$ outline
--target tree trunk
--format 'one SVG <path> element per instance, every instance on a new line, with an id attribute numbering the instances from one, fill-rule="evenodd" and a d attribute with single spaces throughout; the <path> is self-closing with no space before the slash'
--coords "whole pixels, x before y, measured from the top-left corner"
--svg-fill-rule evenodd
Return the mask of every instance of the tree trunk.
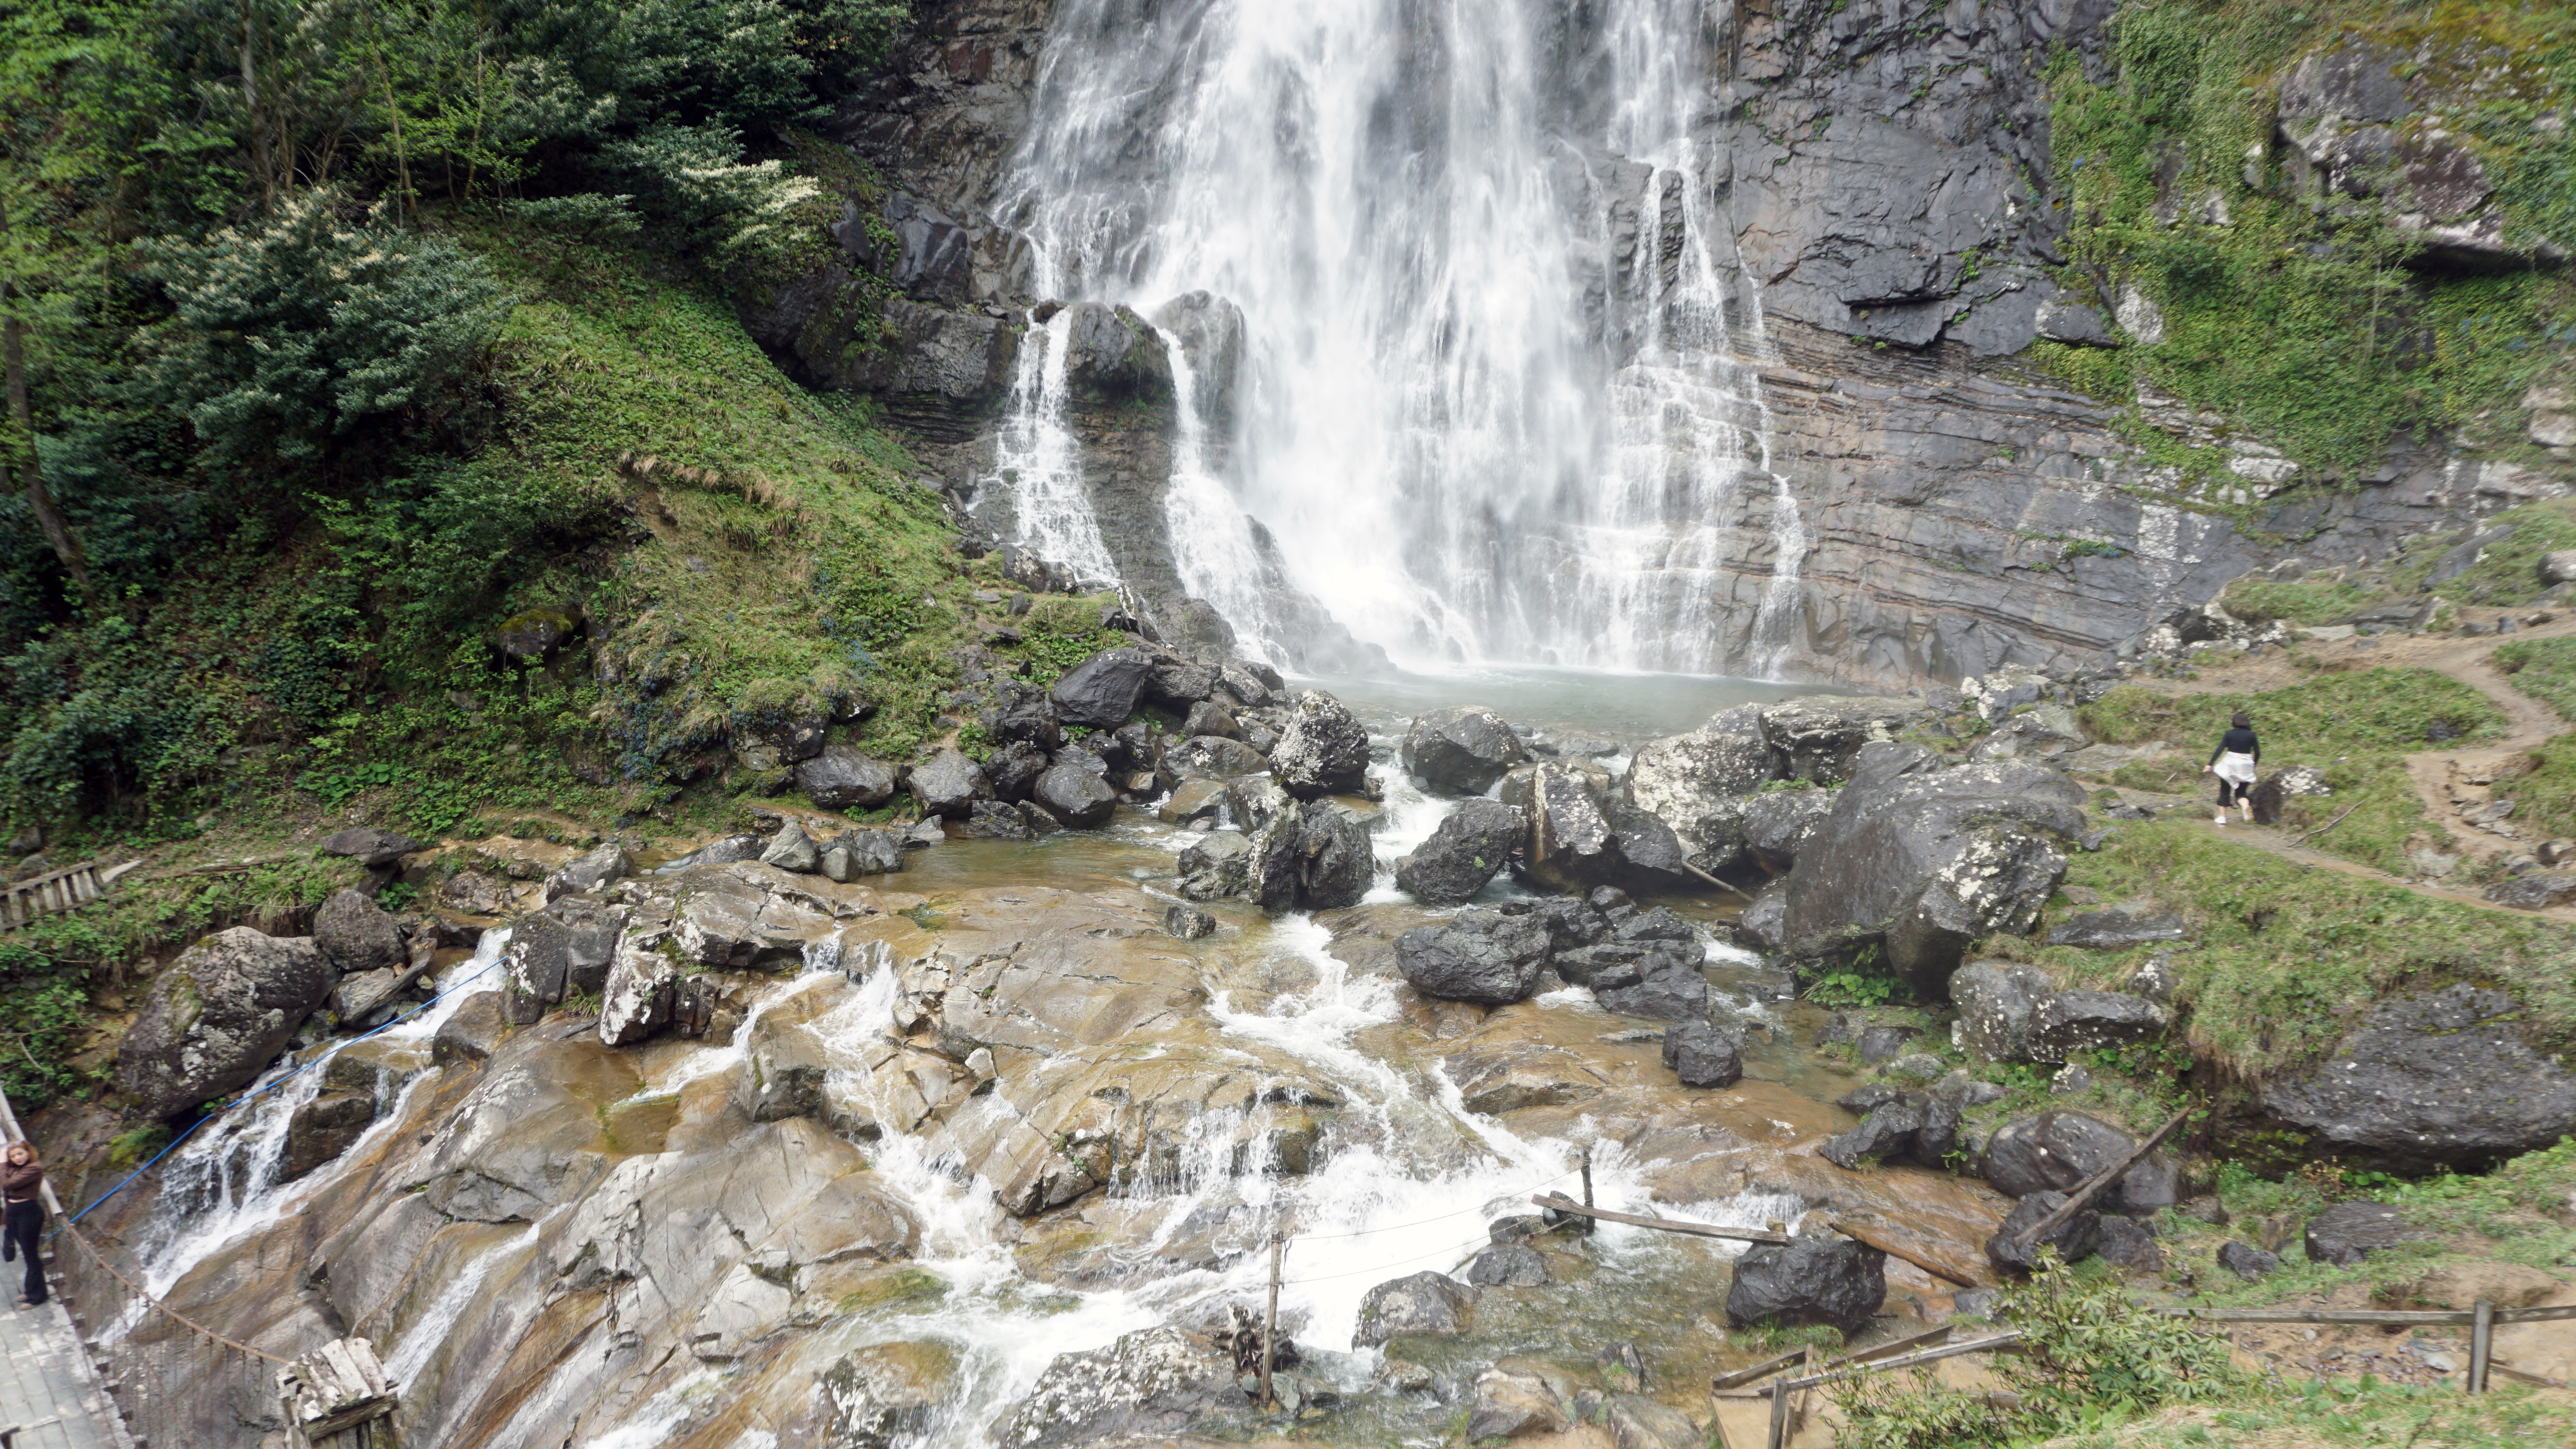
<path id="1" fill-rule="evenodd" d="M 26 374 L 23 324 L 10 305 L 19 295 L 14 283 L 0 281 L 0 345 L 0 375 L 4 375 L 8 413 L 23 441 L 23 454 L 13 462 L 29 505 L 45 537 L 85 603 L 94 604 L 91 581 L 80 541 L 46 489 L 36 451 L 30 396 Z M 0 201 L 0 237 L 5 237 L 9 226 L 4 201 Z"/>

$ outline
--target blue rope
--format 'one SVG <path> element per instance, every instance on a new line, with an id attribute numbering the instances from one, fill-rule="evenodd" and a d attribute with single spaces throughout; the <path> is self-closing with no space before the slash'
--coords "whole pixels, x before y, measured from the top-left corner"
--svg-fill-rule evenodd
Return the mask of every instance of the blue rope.
<path id="1" fill-rule="evenodd" d="M 163 1158 L 187 1141 L 197 1130 L 331 1059 L 338 1051 L 389 1030 L 459 992 L 502 961 L 498 955 L 462 981 L 378 1027 L 324 1051 L 305 1064 L 195 1122 L 122 1181 L 52 1230 L 49 1237 L 71 1226 L 150 1171 Z"/>

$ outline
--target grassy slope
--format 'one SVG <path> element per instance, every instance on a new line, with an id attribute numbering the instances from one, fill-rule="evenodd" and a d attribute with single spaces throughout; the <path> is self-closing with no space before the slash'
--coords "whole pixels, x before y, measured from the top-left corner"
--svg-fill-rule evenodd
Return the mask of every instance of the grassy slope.
<path id="1" fill-rule="evenodd" d="M 2182 753 L 2157 762 L 2128 766 L 2113 778 L 2126 787 L 2178 793 L 2201 792 L 2206 781 L 2199 769 L 2235 711 L 2248 711 L 2265 746 L 2264 769 L 2303 764 L 2323 770 L 2333 795 L 2298 800 L 2284 816 L 2291 829 L 2309 830 L 2334 824 L 2309 842 L 2317 848 L 2397 873 L 2410 872 L 2405 853 L 2414 845 L 2439 846 L 2399 756 L 2438 743 L 2427 736 L 2447 729 L 2452 746 L 2495 736 L 2506 726 L 2502 714 L 2479 692 L 2428 669 L 2376 669 L 2323 675 L 2292 687 L 2256 693 L 2160 694 L 2135 685 L 2118 689 L 2081 712 L 2084 724 L 2096 737 L 2118 745 L 2161 741 L 2178 746 Z"/>

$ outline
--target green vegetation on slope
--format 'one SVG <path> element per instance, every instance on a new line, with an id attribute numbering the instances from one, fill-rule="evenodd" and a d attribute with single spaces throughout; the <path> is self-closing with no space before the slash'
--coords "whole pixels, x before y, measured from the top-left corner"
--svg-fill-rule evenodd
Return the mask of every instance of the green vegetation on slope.
<path id="1" fill-rule="evenodd" d="M 2314 847 L 2400 874 L 2411 871 L 2406 852 L 2415 845 L 2438 845 L 2401 758 L 2406 751 L 2494 737 L 2503 731 L 2506 720 L 2480 692 L 2431 670 L 2377 669 L 2327 674 L 2280 690 L 2167 696 L 2136 686 L 2122 686 L 2080 712 L 2093 736 L 2116 745 L 2164 741 L 2181 751 L 2163 760 L 2124 767 L 2113 779 L 2126 787 L 2178 793 L 2202 792 L 2207 782 L 2200 769 L 2236 711 L 2248 711 L 2264 745 L 2263 770 L 2306 764 L 2324 772 L 2331 795 L 2295 798 L 2283 815 L 2288 829 L 2319 832 L 2309 840 Z"/>
<path id="2" fill-rule="evenodd" d="M 2041 343 L 2034 354 L 2080 387 L 2125 405 L 2143 380 L 2259 432 L 2315 477 L 2351 481 L 2368 472 L 2391 437 L 2453 426 L 2506 406 L 2576 347 L 2576 280 L 2557 270 L 2450 275 L 2421 268 L 2422 242 L 2390 226 L 2379 203 L 2297 197 L 2271 155 L 2274 86 L 2302 53 L 2350 36 L 2422 59 L 2421 72 L 2450 98 L 2439 123 L 2476 153 L 2517 236 L 2576 234 L 2576 156 L 2564 131 L 2546 123 L 2576 90 L 2576 15 L 2563 8 L 2462 0 L 2420 6 L 2365 0 L 2132 0 L 2112 21 L 2109 72 L 2095 73 L 2072 51 L 2061 51 L 2049 74 L 2055 187 L 2069 207 L 2066 282 L 2109 314 L 2131 286 L 2161 306 L 2162 342 L 2107 351 Z M 2224 450 L 2192 448 L 2134 419 L 2128 431 L 2159 460 L 2229 483 Z"/>

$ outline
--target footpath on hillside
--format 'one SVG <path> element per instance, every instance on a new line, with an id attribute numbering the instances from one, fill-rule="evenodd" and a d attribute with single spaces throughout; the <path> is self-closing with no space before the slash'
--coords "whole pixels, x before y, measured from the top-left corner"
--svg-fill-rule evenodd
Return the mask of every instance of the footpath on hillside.
<path id="1" fill-rule="evenodd" d="M 2491 657 L 2504 641 L 2576 637 L 2576 616 L 2524 629 L 2511 636 L 2386 635 L 2299 646 L 2307 658 L 2348 669 L 2415 668 L 2432 670 L 2482 693 L 2508 720 L 2506 736 L 2451 749 L 2430 748 L 2406 754 L 2406 763 L 2429 825 L 2447 833 L 2466 861 L 2484 861 L 2528 847 L 2480 829 L 2465 817 L 2486 800 L 2486 787 L 2526 752 L 2568 731 L 2570 725 L 2549 707 L 2517 690 Z M 2536 916 L 2576 923 L 2576 904 L 2532 911 L 2485 900 L 2481 887 L 2393 873 L 2333 854 L 2305 843 L 2324 830 L 2253 826 L 2233 818 L 2226 827 L 2210 826 L 2236 842 L 2305 865 L 2385 884 L 2427 897 L 2520 917 Z M 2162 696 L 2260 692 L 2291 687 L 2311 678 L 2280 649 L 2202 668 L 2197 679 L 2136 678 L 2132 682 Z M 2174 797 L 2123 789 L 2123 797 L 2164 804 Z"/>

